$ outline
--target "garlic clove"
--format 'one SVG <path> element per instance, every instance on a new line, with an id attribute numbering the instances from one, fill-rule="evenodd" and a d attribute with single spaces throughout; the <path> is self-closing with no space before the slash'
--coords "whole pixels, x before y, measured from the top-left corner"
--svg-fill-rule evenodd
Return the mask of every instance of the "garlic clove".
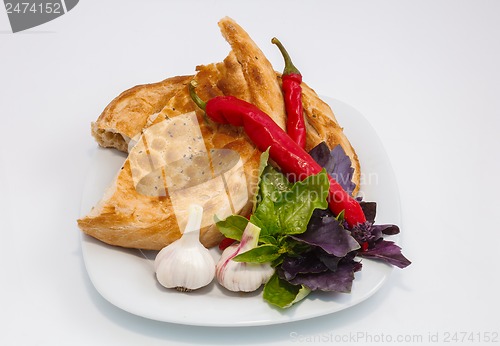
<path id="1" fill-rule="evenodd" d="M 161 250 L 156 256 L 154 264 L 157 279 L 161 285 L 167 288 L 175 288 L 181 291 L 189 291 L 201 288 L 209 284 L 215 276 L 215 263 L 211 254 L 199 241 L 200 229 L 203 212 L 203 208 L 198 205 L 192 205 L 189 207 L 188 220 L 184 232 L 180 239 L 175 241 Z"/>
<path id="2" fill-rule="evenodd" d="M 234 292 L 251 292 L 256 290 L 270 279 L 274 272 L 274 270 L 269 263 L 252 263 L 238 262 L 231 260 L 236 256 L 253 248 L 257 245 L 260 232 L 260 228 L 249 222 L 244 232 L 240 243 L 231 245 L 224 250 L 216 266 L 216 277 L 218 282 L 227 289 Z"/>
<path id="3" fill-rule="evenodd" d="M 199 236 L 203 213 L 203 207 L 197 204 L 191 204 L 188 208 L 188 219 L 183 234 L 187 234 L 191 232 L 197 232 Z"/>
<path id="4" fill-rule="evenodd" d="M 156 272 L 157 278 L 160 284 L 167 288 L 176 288 L 183 291 L 189 291 L 201 288 L 212 282 L 215 275 L 215 263 L 210 253 L 198 247 L 191 247 L 187 248 L 183 246 L 174 246 L 164 253 L 158 262 Z"/>

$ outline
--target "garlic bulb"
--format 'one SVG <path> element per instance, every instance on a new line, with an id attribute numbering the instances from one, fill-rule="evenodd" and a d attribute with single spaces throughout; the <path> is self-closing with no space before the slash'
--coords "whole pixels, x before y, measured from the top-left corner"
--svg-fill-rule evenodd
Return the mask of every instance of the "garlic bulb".
<path id="1" fill-rule="evenodd" d="M 191 291 L 208 285 L 213 279 L 215 275 L 215 263 L 209 251 L 199 242 L 200 228 L 203 212 L 203 208 L 198 205 L 194 204 L 189 206 L 189 212 L 187 224 L 181 238 L 175 241 L 164 248 L 157 254 L 154 265 L 157 279 L 162 286 L 169 288 L 175 288 L 181 291 Z"/>
<path id="2" fill-rule="evenodd" d="M 257 245 L 260 232 L 260 228 L 253 224 L 248 222 L 242 236 L 240 244 L 234 244 L 226 248 L 223 252 L 216 266 L 216 276 L 219 283 L 228 290 L 236 292 L 251 292 L 256 290 L 268 281 L 273 274 L 274 270 L 269 263 L 250 263 L 233 261 L 234 257 L 240 254 L 256 247 Z"/>

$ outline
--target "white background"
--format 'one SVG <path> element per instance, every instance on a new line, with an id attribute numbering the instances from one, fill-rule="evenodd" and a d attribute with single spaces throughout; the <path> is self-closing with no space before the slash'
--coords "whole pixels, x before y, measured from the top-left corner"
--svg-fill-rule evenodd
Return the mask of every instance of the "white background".
<path id="1" fill-rule="evenodd" d="M 442 345 L 447 332 L 474 333 L 475 341 L 454 344 L 480 344 L 477 338 L 500 331 L 498 263 L 499 236 L 500 114 L 500 1 L 198 1 L 107 1 L 85 0 L 61 18 L 21 33 L 11 34 L 6 12 L 0 8 L 0 119 L 1 127 L 0 164 L 0 345 L 222 345 L 247 344 L 271 345 L 306 344 L 383 344 L 398 337 L 417 338 L 420 344 L 431 344 L 438 337 Z M 307 321 L 257 328 L 212 328 L 181 326 L 147 320 L 122 311 L 104 300 L 89 281 L 82 259 L 79 231 L 75 220 L 79 217 L 82 188 L 96 144 L 90 135 L 90 126 L 110 100 L 132 85 L 158 81 L 166 77 L 193 73 L 195 65 L 221 61 L 230 49 L 219 33 L 217 21 L 228 14 L 245 28 L 279 71 L 282 67 L 281 55 L 268 39 L 276 35 L 284 42 L 307 83 L 320 93 L 341 100 L 357 108 L 376 129 L 388 153 L 399 184 L 402 207 L 401 247 L 414 264 L 403 270 L 395 269 L 384 287 L 370 299 L 346 311 Z"/>

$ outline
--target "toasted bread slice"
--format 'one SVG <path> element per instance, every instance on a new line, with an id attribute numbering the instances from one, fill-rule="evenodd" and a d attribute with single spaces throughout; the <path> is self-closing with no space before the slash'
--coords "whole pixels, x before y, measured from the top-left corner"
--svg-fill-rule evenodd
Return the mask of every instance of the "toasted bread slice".
<path id="1" fill-rule="evenodd" d="M 146 138 L 148 129 L 187 114 L 196 114 L 197 124 L 206 152 L 211 154 L 217 149 L 229 149 L 238 153 L 244 174 L 231 174 L 231 185 L 235 190 L 247 189 L 247 203 L 231 203 L 231 211 L 246 215 L 251 209 L 252 196 L 256 186 L 259 161 L 261 152 L 251 142 L 242 129 L 209 121 L 191 99 L 187 85 L 193 77 L 198 83 L 197 92 L 202 99 L 207 100 L 220 95 L 232 95 L 252 103 L 269 114 L 280 127 L 285 128 L 286 117 L 279 76 L 261 51 L 244 30 L 230 18 L 223 18 L 219 24 L 223 35 L 233 48 L 225 60 L 221 63 L 198 66 L 195 76 L 174 77 L 159 83 L 140 86 L 127 91 L 112 101 L 92 127 L 93 133 L 100 145 L 113 147 L 130 153 L 115 181 L 98 204 L 89 214 L 77 221 L 82 231 L 108 244 L 133 248 L 158 250 L 180 237 L 184 212 L 187 208 L 187 202 L 177 210 L 167 180 L 174 178 L 165 171 L 171 168 L 145 169 L 155 158 L 151 134 Z M 359 187 L 359 164 L 356 154 L 336 120 L 329 106 L 321 100 L 313 90 L 303 83 L 304 112 L 308 126 L 307 146 L 308 150 L 324 140 L 331 147 L 340 144 L 351 158 L 355 169 L 354 180 Z M 200 239 L 205 246 L 210 247 L 215 245 L 223 238 L 211 221 L 202 228 Z M 143 177 L 147 190 L 159 188 L 164 194 L 145 193 L 138 190 L 138 182 L 134 178 L 138 166 L 152 174 Z M 143 142 L 149 142 L 149 157 L 141 166 L 136 146 L 129 145 L 132 138 L 139 146 Z M 185 153 L 187 144 L 180 142 L 169 147 L 171 152 Z M 223 200 L 224 191 L 214 190 L 212 200 Z M 200 166 L 181 166 L 201 173 Z M 215 159 L 212 154 L 210 165 L 213 169 Z M 167 136 L 159 137 L 163 143 Z M 213 206 L 203 205 L 208 210 Z M 132 118 L 132 124 L 126 124 Z"/>
<path id="2" fill-rule="evenodd" d="M 136 86 L 123 92 L 109 103 L 97 120 L 91 124 L 91 133 L 100 146 L 116 148 L 121 151 L 127 152 L 130 139 L 136 136 L 147 124 L 149 119 L 153 118 L 178 91 L 186 86 L 193 76 L 178 76 L 169 78 L 157 83 L 146 84 Z"/>

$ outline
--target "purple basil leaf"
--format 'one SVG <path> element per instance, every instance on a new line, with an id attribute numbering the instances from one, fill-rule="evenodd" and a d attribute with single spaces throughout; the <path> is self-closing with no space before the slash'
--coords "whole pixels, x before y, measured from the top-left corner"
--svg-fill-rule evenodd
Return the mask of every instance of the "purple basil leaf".
<path id="1" fill-rule="evenodd" d="M 351 228 L 350 231 L 352 236 L 359 244 L 368 243 L 370 247 L 374 247 L 372 246 L 383 237 L 380 227 L 375 227 L 371 222 L 366 222 L 364 223 L 360 223 Z M 344 223 L 344 224 L 347 229 L 347 223 Z"/>
<path id="2" fill-rule="evenodd" d="M 312 158 L 321 166 L 325 168 L 328 174 L 338 182 L 347 193 L 352 194 L 356 186 L 352 181 L 353 171 L 351 159 L 346 154 L 340 145 L 335 146 L 331 152 L 325 142 L 321 142 L 309 152 Z"/>
<path id="3" fill-rule="evenodd" d="M 392 241 L 387 241 L 383 240 L 376 243 L 374 247 L 365 251 L 361 251 L 357 254 L 362 257 L 382 260 L 400 268 L 405 268 L 412 263 L 401 253 L 401 248 Z"/>
<path id="4" fill-rule="evenodd" d="M 351 290 L 355 272 L 361 269 L 361 263 L 359 262 L 352 261 L 345 263 L 340 263 L 336 271 L 328 271 L 316 274 L 299 274 L 293 279 L 289 281 L 291 284 L 300 285 L 304 285 L 312 290 L 331 291 L 336 292 L 349 293 Z"/>
<path id="5" fill-rule="evenodd" d="M 332 255 L 326 253 L 322 251 L 318 255 L 318 259 L 331 271 L 336 271 L 338 267 L 339 263 L 342 258 Z"/>
<path id="6" fill-rule="evenodd" d="M 359 248 L 360 246 L 358 242 L 352 237 L 350 232 L 344 229 L 340 223 L 333 217 L 327 216 L 321 217 L 317 217 L 313 214 L 307 227 L 307 229 L 304 233 L 292 236 L 295 240 L 319 247 L 329 254 L 339 257 L 343 257 L 348 253 Z"/>
<path id="7" fill-rule="evenodd" d="M 366 219 L 369 222 L 374 223 L 376 215 L 376 202 L 368 202 L 360 201 L 360 205 L 362 209 Z"/>
<path id="8" fill-rule="evenodd" d="M 329 174 L 334 168 L 334 163 L 332 159 L 330 150 L 328 146 L 325 142 L 322 142 L 309 151 L 310 156 L 322 167 L 324 167 L 327 171 Z"/>
<path id="9" fill-rule="evenodd" d="M 328 270 L 327 266 L 320 261 L 318 259 L 311 251 L 303 256 L 293 257 L 286 257 L 283 261 L 281 265 L 281 269 L 283 270 L 283 278 L 288 281 L 294 278 L 299 274 L 312 273 L 319 273 Z"/>
<path id="10" fill-rule="evenodd" d="M 376 229 L 377 231 L 382 233 L 386 235 L 394 235 L 399 233 L 400 231 L 399 227 L 396 225 L 388 224 L 384 224 L 386 225 L 373 225 L 372 227 Z"/>

